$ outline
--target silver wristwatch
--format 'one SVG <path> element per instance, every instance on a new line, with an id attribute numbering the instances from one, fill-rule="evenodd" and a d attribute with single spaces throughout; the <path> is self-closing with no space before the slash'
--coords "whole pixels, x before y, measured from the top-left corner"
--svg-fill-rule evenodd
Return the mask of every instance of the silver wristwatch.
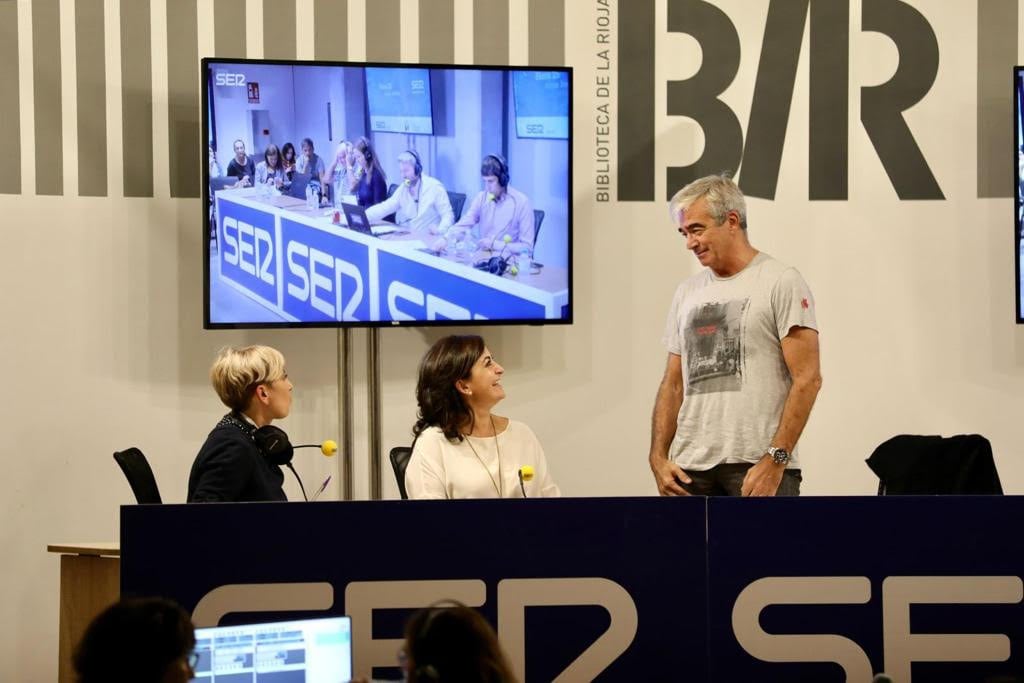
<path id="1" fill-rule="evenodd" d="M 767 453 L 771 456 L 774 463 L 780 465 L 787 465 L 791 458 L 791 454 L 783 448 L 771 446 L 767 449 Z"/>

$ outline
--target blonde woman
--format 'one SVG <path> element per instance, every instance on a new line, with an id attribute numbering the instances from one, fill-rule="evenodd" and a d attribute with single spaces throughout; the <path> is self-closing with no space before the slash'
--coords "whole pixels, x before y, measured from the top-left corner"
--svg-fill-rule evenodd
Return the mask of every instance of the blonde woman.
<path id="1" fill-rule="evenodd" d="M 279 465 L 271 463 L 257 446 L 254 437 L 257 430 L 289 415 L 292 398 L 292 385 L 286 373 L 284 356 L 272 347 L 255 345 L 243 347 L 226 347 L 220 351 L 210 371 L 211 382 L 219 398 L 230 410 L 212 430 L 193 463 L 188 484 L 188 502 L 231 502 L 284 501 L 283 474 Z"/>

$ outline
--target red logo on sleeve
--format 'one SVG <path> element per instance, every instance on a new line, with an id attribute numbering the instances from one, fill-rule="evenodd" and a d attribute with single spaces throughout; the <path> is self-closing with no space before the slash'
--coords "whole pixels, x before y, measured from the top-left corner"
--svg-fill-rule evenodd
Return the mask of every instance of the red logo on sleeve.
<path id="1" fill-rule="evenodd" d="M 804 309 L 808 309 L 809 307 L 809 302 L 807 298 L 802 298 L 801 303 L 802 308 Z"/>

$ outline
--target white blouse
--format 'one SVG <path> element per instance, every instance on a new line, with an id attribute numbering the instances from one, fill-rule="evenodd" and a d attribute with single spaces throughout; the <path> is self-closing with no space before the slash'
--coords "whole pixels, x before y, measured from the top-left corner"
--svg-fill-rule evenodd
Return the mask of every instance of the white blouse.
<path id="1" fill-rule="evenodd" d="M 551 480 L 543 450 L 536 436 L 527 425 L 510 419 L 508 426 L 495 437 L 466 437 L 460 442 L 449 441 L 439 427 L 431 427 L 424 431 L 417 440 L 405 473 L 405 484 L 409 499 L 497 498 L 523 498 L 523 492 L 520 487 L 519 470 L 524 464 L 534 467 L 534 479 L 524 482 L 526 497 L 560 497 L 559 487 Z"/>

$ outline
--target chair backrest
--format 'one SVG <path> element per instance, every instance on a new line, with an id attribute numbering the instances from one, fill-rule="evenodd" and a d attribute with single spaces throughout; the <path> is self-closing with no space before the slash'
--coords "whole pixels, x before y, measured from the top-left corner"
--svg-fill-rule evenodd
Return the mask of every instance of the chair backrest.
<path id="1" fill-rule="evenodd" d="M 400 494 L 402 499 L 408 499 L 404 478 L 406 469 L 412 454 L 412 447 L 396 447 L 391 449 L 389 455 L 392 466 L 394 470 Z"/>
<path id="2" fill-rule="evenodd" d="M 398 184 L 394 183 L 393 183 L 389 185 L 387 192 L 387 197 L 391 197 L 395 192 L 398 188 Z"/>
<path id="3" fill-rule="evenodd" d="M 541 210 L 534 209 L 533 213 L 534 213 L 535 224 L 534 225 L 534 249 L 536 249 L 537 240 L 539 235 L 540 228 L 545 216 L 545 212 Z"/>
<path id="4" fill-rule="evenodd" d="M 983 436 L 973 434 L 948 437 L 917 435 L 898 435 L 879 445 L 866 462 L 880 479 L 878 495 L 989 494 L 1002 494 L 1002 488 L 995 466 L 989 441 Z"/>
<path id="5" fill-rule="evenodd" d="M 158 504 L 162 502 L 152 470 L 145 456 L 138 448 L 133 447 L 113 454 L 115 460 L 121 468 L 139 504 Z"/>
<path id="6" fill-rule="evenodd" d="M 454 217 L 454 221 L 456 222 L 460 219 L 466 200 L 466 194 L 448 191 L 447 193 Z"/>

